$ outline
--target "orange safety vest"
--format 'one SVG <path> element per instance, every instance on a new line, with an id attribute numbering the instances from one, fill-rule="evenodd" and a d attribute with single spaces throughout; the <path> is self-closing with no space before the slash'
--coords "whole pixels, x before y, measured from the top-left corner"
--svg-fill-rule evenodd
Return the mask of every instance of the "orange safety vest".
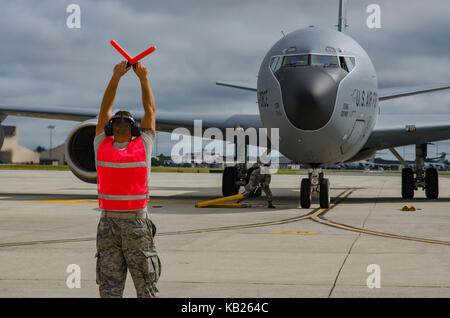
<path id="1" fill-rule="evenodd" d="M 139 210 L 145 208 L 149 199 L 147 184 L 147 168 L 144 145 L 140 136 L 130 141 L 125 149 L 117 150 L 113 147 L 114 138 L 108 135 L 100 144 L 97 156 L 97 178 L 99 207 L 106 210 L 116 210 L 120 211 L 127 210 Z"/>

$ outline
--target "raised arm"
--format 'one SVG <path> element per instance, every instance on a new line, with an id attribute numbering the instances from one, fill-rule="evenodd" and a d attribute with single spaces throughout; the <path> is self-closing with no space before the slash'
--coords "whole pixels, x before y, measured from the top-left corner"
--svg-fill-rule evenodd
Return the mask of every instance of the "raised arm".
<path id="1" fill-rule="evenodd" d="M 156 127 L 155 120 L 155 105 L 153 92 L 148 78 L 148 71 L 144 64 L 137 62 L 135 68 L 132 68 L 140 80 L 142 93 L 142 100 L 144 111 L 144 115 L 141 121 L 141 130 L 143 131 L 150 130 L 154 137 Z"/>
<path id="2" fill-rule="evenodd" d="M 112 115 L 112 109 L 114 102 L 117 88 L 120 78 L 130 69 L 126 67 L 127 63 L 126 61 L 123 61 L 115 66 L 114 69 L 113 74 L 107 87 L 104 94 L 99 114 L 96 129 L 96 136 L 103 132 L 104 132 L 104 125 L 108 122 Z"/>

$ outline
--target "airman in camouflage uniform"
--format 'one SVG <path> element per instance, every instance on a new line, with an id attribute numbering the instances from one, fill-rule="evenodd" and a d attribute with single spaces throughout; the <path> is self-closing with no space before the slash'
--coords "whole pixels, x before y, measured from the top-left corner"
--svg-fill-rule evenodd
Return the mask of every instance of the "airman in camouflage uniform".
<path id="1" fill-rule="evenodd" d="M 161 269 L 160 261 L 157 255 L 153 239 L 156 231 L 154 224 L 148 218 L 124 219 L 106 216 L 101 218 L 98 226 L 97 237 L 97 275 L 96 279 L 100 290 L 100 297 L 122 297 L 128 268 L 134 283 L 139 298 L 148 298 L 155 297 L 158 291 L 156 287 L 156 283 L 160 277 Z"/>
<path id="2" fill-rule="evenodd" d="M 161 273 L 161 264 L 156 252 L 154 241 L 156 227 L 149 218 L 149 205 L 148 207 L 138 210 L 108 210 L 102 209 L 102 213 L 97 230 L 96 279 L 101 297 L 122 297 L 128 269 L 130 272 L 138 297 L 156 297 L 158 292 L 156 285 Z M 147 181 L 148 193 L 151 193 L 150 187 L 151 154 L 155 136 L 155 106 L 153 94 L 148 78 L 148 70 L 142 63 L 137 62 L 133 70 L 140 80 L 142 92 L 142 99 L 144 111 L 140 127 L 140 135 L 145 151 L 145 157 L 147 169 Z M 115 66 L 113 75 L 104 94 L 96 128 L 96 135 L 93 142 L 96 162 L 98 167 L 98 153 L 101 144 L 106 138 L 104 127 L 111 117 L 111 113 L 119 80 L 130 69 L 124 61 Z M 117 150 L 125 149 L 132 140 L 130 120 L 115 119 L 112 124 L 114 138 L 113 147 Z M 130 112 L 120 111 L 115 114 L 131 116 Z"/>
<path id="3" fill-rule="evenodd" d="M 261 172 L 261 167 L 255 165 L 255 169 L 251 173 L 248 184 L 245 186 L 245 190 L 242 194 L 247 198 L 256 188 L 260 187 L 265 192 L 266 198 L 268 202 L 268 208 L 275 208 L 272 203 L 272 193 L 270 189 L 269 185 L 271 181 L 271 176 L 269 173 L 265 174 Z M 268 168 L 267 166 L 263 168 Z"/>

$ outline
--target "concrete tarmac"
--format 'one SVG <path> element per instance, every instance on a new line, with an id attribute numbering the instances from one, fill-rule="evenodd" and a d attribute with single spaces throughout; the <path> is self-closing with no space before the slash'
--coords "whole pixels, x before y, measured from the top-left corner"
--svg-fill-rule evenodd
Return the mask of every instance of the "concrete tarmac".
<path id="1" fill-rule="evenodd" d="M 450 178 L 440 176 L 440 199 L 426 201 L 424 191 L 416 191 L 416 199 L 407 201 L 400 199 L 400 174 L 366 173 L 329 174 L 333 204 L 329 210 L 319 209 L 316 202 L 308 209 L 298 208 L 299 186 L 301 176 L 275 175 L 272 179 L 275 209 L 266 209 L 264 197 L 247 200 L 253 207 L 236 209 L 194 208 L 195 202 L 215 198 L 221 195 L 221 174 L 152 173 L 150 210 L 152 219 L 158 229 L 156 243 L 162 263 L 162 275 L 158 284 L 161 297 L 450 297 Z M 96 229 L 100 215 L 97 204 L 96 185 L 81 182 L 70 171 L 28 171 L 0 170 L 0 297 L 99 297 L 95 278 Z M 70 274 L 66 268 L 71 264 L 77 264 L 81 270 L 81 288 L 68 288 L 66 281 Z M 128 275 L 124 297 L 135 297 L 136 293 L 130 276 Z M 417 206 L 415 212 L 400 211 L 405 204 Z M 370 287 L 379 281 L 381 288 L 368 288 L 368 280 Z M 379 268 L 379 279 L 373 279 Z"/>

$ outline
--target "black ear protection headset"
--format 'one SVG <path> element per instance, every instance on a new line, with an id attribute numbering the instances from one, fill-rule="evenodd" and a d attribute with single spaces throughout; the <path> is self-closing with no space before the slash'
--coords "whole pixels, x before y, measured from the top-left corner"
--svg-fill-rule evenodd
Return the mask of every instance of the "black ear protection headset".
<path id="1" fill-rule="evenodd" d="M 118 119 L 125 119 L 131 122 L 131 135 L 134 136 L 140 136 L 140 132 L 139 125 L 135 122 L 134 118 L 125 114 L 121 113 L 122 114 L 116 114 L 110 118 L 110 120 L 106 123 L 104 127 L 105 135 L 108 136 L 113 136 L 113 120 Z"/>

